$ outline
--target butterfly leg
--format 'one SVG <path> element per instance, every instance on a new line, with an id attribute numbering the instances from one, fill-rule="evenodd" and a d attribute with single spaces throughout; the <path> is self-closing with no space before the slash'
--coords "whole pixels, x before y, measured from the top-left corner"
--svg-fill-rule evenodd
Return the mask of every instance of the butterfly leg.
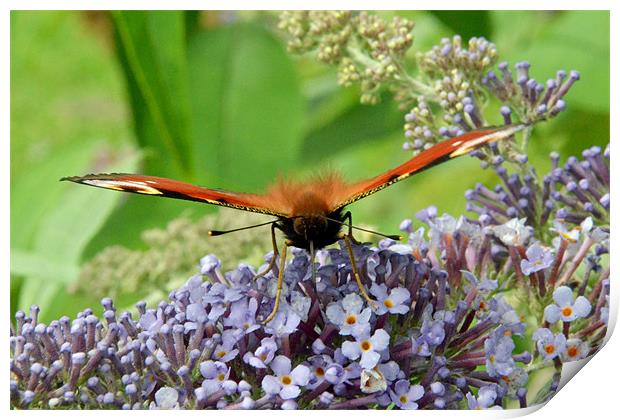
<path id="1" fill-rule="evenodd" d="M 343 215 L 343 220 L 349 219 L 347 224 L 348 228 L 348 236 L 354 244 L 359 245 L 362 243 L 358 241 L 353 237 L 353 234 L 352 215 L 350 211 L 348 211 Z"/>
<path id="2" fill-rule="evenodd" d="M 343 233 L 342 238 L 345 243 L 351 262 L 352 270 L 360 292 L 364 298 L 373 309 L 377 309 L 378 307 L 377 303 L 372 299 L 369 296 L 366 291 L 365 287 L 362 282 L 354 255 L 352 245 L 352 237 Z"/>
<path id="3" fill-rule="evenodd" d="M 272 270 L 274 266 L 276 260 L 279 253 L 277 245 L 276 238 L 275 230 L 277 227 L 276 223 L 271 224 L 271 233 L 273 250 L 273 254 L 269 262 L 267 267 L 262 271 L 254 276 L 254 281 L 260 277 L 262 277 Z"/>
<path id="4" fill-rule="evenodd" d="M 261 322 L 265 325 L 270 322 L 275 316 L 278 310 L 280 301 L 283 283 L 287 251 L 288 247 L 292 244 L 288 241 L 286 241 L 281 254 L 280 257 L 279 273 L 278 274 L 276 294 L 274 307 L 272 311 L 266 319 Z"/>

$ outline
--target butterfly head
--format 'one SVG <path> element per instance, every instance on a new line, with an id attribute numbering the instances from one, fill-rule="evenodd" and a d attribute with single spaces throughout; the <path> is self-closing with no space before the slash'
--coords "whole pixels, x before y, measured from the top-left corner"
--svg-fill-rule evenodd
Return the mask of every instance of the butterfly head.
<path id="1" fill-rule="evenodd" d="M 320 249 L 338 241 L 342 224 L 335 221 L 341 221 L 342 216 L 340 210 L 327 214 L 320 214 L 302 215 L 289 218 L 283 218 L 277 223 L 289 241 L 291 241 L 293 246 L 305 249 L 309 251 L 312 245 L 316 249 Z"/>
<path id="2" fill-rule="evenodd" d="M 307 240 L 312 240 L 318 234 L 327 230 L 328 224 L 328 220 L 320 215 L 313 215 L 307 216 L 297 217 L 293 219 L 293 229 L 297 235 L 303 237 Z"/>

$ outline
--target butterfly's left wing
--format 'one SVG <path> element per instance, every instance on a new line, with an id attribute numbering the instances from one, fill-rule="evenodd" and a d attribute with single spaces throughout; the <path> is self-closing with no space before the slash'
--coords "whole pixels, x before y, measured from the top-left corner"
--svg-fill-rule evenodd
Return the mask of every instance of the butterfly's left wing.
<path id="1" fill-rule="evenodd" d="M 247 211 L 276 216 L 288 216 L 284 212 L 266 205 L 263 197 L 255 194 L 239 193 L 215 189 L 206 188 L 166 178 L 151 176 L 128 174 L 115 173 L 111 174 L 93 174 L 82 176 L 65 177 L 61 179 L 102 188 L 133 193 L 186 200 L 200 202 Z"/>
<path id="2" fill-rule="evenodd" d="M 338 203 L 334 209 L 341 208 L 409 177 L 414 174 L 453 158 L 466 154 L 482 146 L 510 137 L 528 126 L 524 124 L 512 125 L 469 132 L 437 144 L 422 152 L 403 164 L 376 177 L 353 184 L 347 192 L 347 196 L 343 197 Z"/>

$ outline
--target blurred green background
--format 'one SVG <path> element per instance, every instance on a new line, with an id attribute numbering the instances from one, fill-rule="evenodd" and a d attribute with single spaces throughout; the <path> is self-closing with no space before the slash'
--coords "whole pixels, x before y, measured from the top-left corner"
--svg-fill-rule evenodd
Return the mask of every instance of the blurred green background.
<path id="1" fill-rule="evenodd" d="M 330 167 L 341 171 L 351 180 L 372 176 L 406 160 L 410 156 L 401 150 L 403 115 L 387 95 L 379 106 L 360 106 L 358 89 L 337 86 L 335 69 L 316 63 L 312 58 L 288 55 L 284 38 L 276 31 L 277 13 L 269 12 L 33 12 L 11 12 L 11 313 L 39 303 L 43 322 L 97 304 L 103 296 L 77 295 L 67 292 L 83 264 L 110 244 L 137 249 L 144 246 L 139 234 L 147 228 L 162 227 L 183 213 L 195 219 L 218 210 L 206 205 L 115 193 L 58 182 L 62 176 L 111 171 L 134 172 L 171 177 L 212 187 L 252 192 L 259 191 L 279 174 L 302 176 Z M 568 96 L 568 110 L 558 118 L 535 129 L 529 156 L 541 173 L 549 169 L 548 152 L 558 149 L 564 158 L 594 144 L 603 146 L 609 142 L 609 12 L 582 11 L 552 12 L 472 11 L 396 12 L 415 21 L 413 52 L 427 50 L 448 35 L 483 36 L 497 44 L 500 61 L 530 60 L 532 76 L 544 81 L 559 69 L 580 70 L 582 78 Z M 432 203 L 442 212 L 464 213 L 464 191 L 478 182 L 497 183 L 492 171 L 482 171 L 475 160 L 464 158 L 441 166 L 351 206 L 355 222 L 395 234 L 400 221 Z M 217 242 L 203 253 L 217 253 Z M 389 18 L 395 12 L 379 12 Z"/>

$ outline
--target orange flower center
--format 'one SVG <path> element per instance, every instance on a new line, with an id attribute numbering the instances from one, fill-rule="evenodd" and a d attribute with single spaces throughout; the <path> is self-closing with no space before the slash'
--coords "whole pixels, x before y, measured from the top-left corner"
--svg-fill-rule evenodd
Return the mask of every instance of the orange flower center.
<path id="1" fill-rule="evenodd" d="M 369 351 L 372 347 L 371 341 L 365 340 L 360 344 L 361 349 L 364 351 Z"/>
<path id="2" fill-rule="evenodd" d="M 220 381 L 224 381 L 225 377 L 224 373 L 219 373 L 217 377 L 218 380 Z"/>
<path id="3" fill-rule="evenodd" d="M 571 358 L 576 357 L 579 353 L 579 351 L 577 347 L 575 346 L 568 347 L 567 352 L 567 353 Z"/>
<path id="4" fill-rule="evenodd" d="M 408 397 L 405 395 L 401 395 L 399 398 L 399 399 L 402 404 L 406 404 L 408 401 Z"/>
<path id="5" fill-rule="evenodd" d="M 562 310 L 562 314 L 567 317 L 572 315 L 573 311 L 574 310 L 570 307 L 564 307 Z"/>
<path id="6" fill-rule="evenodd" d="M 394 307 L 395 306 L 393 301 L 392 300 L 388 298 L 389 299 L 384 300 L 384 302 L 383 302 L 386 307 L 387 308 L 389 309 Z"/>
<path id="7" fill-rule="evenodd" d="M 352 325 L 356 324 L 357 320 L 357 317 L 354 315 L 348 315 L 345 321 L 347 325 Z"/>
<path id="8" fill-rule="evenodd" d="M 289 375 L 285 375 L 281 377 L 281 383 L 284 385 L 290 385 L 292 382 L 292 380 L 290 376 Z"/>
<path id="9" fill-rule="evenodd" d="M 555 345 L 551 344 L 548 344 L 544 346 L 544 351 L 548 354 L 553 354 L 555 351 Z"/>
<path id="10" fill-rule="evenodd" d="M 317 367 L 315 370 L 315 374 L 320 377 L 324 376 L 325 373 L 323 368 L 321 367 Z"/>
<path id="11" fill-rule="evenodd" d="M 218 353 L 216 354 L 218 358 L 223 358 L 226 354 L 226 352 L 224 351 L 218 351 L 220 352 L 216 352 Z"/>

